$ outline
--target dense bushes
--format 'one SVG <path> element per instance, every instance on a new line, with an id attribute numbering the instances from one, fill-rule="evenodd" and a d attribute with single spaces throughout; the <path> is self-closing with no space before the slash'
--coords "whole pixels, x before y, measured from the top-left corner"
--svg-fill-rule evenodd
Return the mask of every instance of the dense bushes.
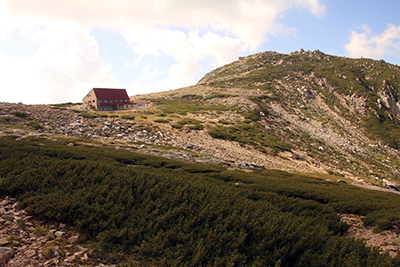
<path id="1" fill-rule="evenodd" d="M 377 137 L 390 146 L 396 149 L 400 149 L 400 122 L 398 118 L 394 116 L 390 117 L 389 118 L 390 114 L 381 110 L 379 111 L 379 116 L 373 115 L 364 118 L 364 126 L 366 127 L 367 131 L 371 133 L 373 137 Z"/>
<path id="2" fill-rule="evenodd" d="M 232 107 L 221 105 L 217 105 L 211 104 L 207 102 L 201 102 L 187 98 L 176 99 L 175 101 L 164 99 L 158 98 L 160 99 L 145 99 L 155 104 L 161 111 L 168 114 L 175 113 L 185 115 L 189 112 L 192 113 L 197 113 L 213 111 L 213 110 L 218 111 L 237 110 L 237 107 Z"/>
<path id="3" fill-rule="evenodd" d="M 39 122 L 35 121 L 32 121 L 28 123 L 28 127 L 29 126 L 37 130 L 40 129 L 44 128 L 43 127 Z"/>
<path id="4" fill-rule="evenodd" d="M 173 128 L 180 129 L 184 127 L 185 125 L 188 129 L 195 130 L 201 130 L 204 128 L 201 122 L 201 121 L 195 119 L 189 118 L 185 118 L 180 120 L 176 123 L 171 125 Z"/>
<path id="5" fill-rule="evenodd" d="M 25 112 L 15 111 L 17 112 L 13 112 L 12 114 L 17 117 L 22 118 L 27 118 L 28 114 L 24 113 Z"/>
<path id="6" fill-rule="evenodd" d="M 265 147 L 269 147 L 274 151 L 283 151 L 285 150 L 290 151 L 291 149 L 290 145 L 278 140 L 261 129 L 261 126 L 244 123 L 239 123 L 235 126 L 217 126 L 212 128 L 207 132 L 214 138 L 223 139 L 231 141 L 235 141 L 244 144 L 250 145 L 259 150 L 266 153 Z"/>
<path id="7" fill-rule="evenodd" d="M 123 115 L 122 114 L 121 119 L 130 120 L 134 120 L 135 118 L 135 116 L 131 115 Z"/>
<path id="8" fill-rule="evenodd" d="M 72 147 L 43 140 L 18 141 L 0 138 L 0 194 L 17 196 L 22 206 L 27 207 L 29 212 L 44 217 L 70 223 L 79 228 L 97 241 L 104 252 L 118 251 L 123 255 L 130 256 L 137 262 L 156 262 L 169 266 L 394 266 L 396 262 L 376 251 L 365 247 L 363 243 L 345 239 L 341 234 L 347 226 L 339 221 L 337 210 L 344 209 L 340 204 L 351 195 L 361 214 L 368 214 L 392 207 L 389 202 L 398 203 L 398 196 L 389 196 L 382 194 L 366 192 L 360 189 L 298 175 L 275 171 L 249 174 L 225 170 L 220 167 L 189 164 L 134 154 L 128 151 L 82 146 Z M 365 200 L 372 197 L 380 200 L 379 204 L 364 208 Z"/>
<path id="9" fill-rule="evenodd" d="M 169 120 L 163 119 L 155 119 L 154 122 L 159 123 L 169 123 Z"/>

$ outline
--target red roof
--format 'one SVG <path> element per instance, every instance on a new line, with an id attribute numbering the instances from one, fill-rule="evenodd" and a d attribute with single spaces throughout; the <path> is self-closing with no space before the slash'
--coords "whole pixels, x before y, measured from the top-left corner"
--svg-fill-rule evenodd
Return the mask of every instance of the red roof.
<path id="1" fill-rule="evenodd" d="M 98 103 L 98 105 L 103 106 L 123 105 L 131 105 L 135 103 L 129 102 L 115 102 L 113 103 Z"/>
<path id="2" fill-rule="evenodd" d="M 130 105 L 145 104 L 148 102 L 144 101 L 138 100 L 140 101 L 133 101 L 125 102 L 121 102 L 105 103 L 98 103 L 98 105 L 103 106 L 121 105 Z"/>
<path id="3" fill-rule="evenodd" d="M 126 91 L 126 89 L 115 89 L 97 88 L 93 88 L 93 90 L 98 100 L 129 100 L 129 97 Z"/>

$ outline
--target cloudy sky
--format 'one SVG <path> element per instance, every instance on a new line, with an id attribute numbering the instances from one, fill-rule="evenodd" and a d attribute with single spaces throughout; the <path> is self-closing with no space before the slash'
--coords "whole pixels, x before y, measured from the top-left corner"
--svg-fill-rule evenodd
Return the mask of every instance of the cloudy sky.
<path id="1" fill-rule="evenodd" d="M 326 53 L 340 56 L 382 59 L 395 64 L 400 64 L 400 1 L 394 0 L 189 0 L 0 0 L 0 101 L 33 104 L 79 102 L 92 87 L 126 88 L 129 95 L 134 95 L 174 89 L 195 84 L 205 73 L 235 60 L 239 57 L 265 51 L 276 51 L 280 53 L 289 53 L 298 49 L 313 50 L 318 49 Z"/>

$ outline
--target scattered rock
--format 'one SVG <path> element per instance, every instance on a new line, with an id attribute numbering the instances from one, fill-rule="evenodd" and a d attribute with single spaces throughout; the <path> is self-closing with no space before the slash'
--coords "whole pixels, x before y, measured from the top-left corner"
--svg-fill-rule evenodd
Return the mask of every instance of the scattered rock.
<path id="1" fill-rule="evenodd" d="M 70 256 L 64 259 L 65 262 L 74 262 L 76 259 L 75 255 L 71 255 L 73 256 Z"/>
<path id="2" fill-rule="evenodd" d="M 13 249 L 6 247 L 0 247 L 0 266 L 6 266 L 6 265 L 10 258 L 12 258 L 14 256 L 14 252 Z"/>
<path id="3" fill-rule="evenodd" d="M 13 202 L 7 199 L 4 200 L 0 202 L 0 207 L 3 207 L 13 203 Z"/>
<path id="4" fill-rule="evenodd" d="M 0 266 L 14 267 L 29 266 L 72 266 L 73 263 L 77 266 L 97 266 L 99 261 L 90 257 L 91 250 L 82 246 L 76 245 L 80 238 L 80 236 L 74 229 L 63 224 L 58 224 L 54 222 L 47 222 L 40 221 L 32 216 L 27 216 L 17 203 L 16 199 L 10 198 L 0 200 L 2 208 L 6 210 L 9 219 L 5 220 L 1 217 L 0 228 Z M 64 229 L 68 228 L 68 232 L 58 231 L 57 228 Z M 57 240 L 51 237 L 53 234 L 57 236 Z M 69 241 L 69 245 L 64 244 Z"/>
<path id="5" fill-rule="evenodd" d="M 24 135 L 25 133 L 24 131 L 17 129 L 13 129 L 15 130 L 4 130 L 3 132 L 7 134 L 11 134 Z"/>
<path id="6" fill-rule="evenodd" d="M 36 255 L 36 251 L 34 250 L 28 250 L 27 252 L 26 250 L 25 256 L 29 258 L 31 258 Z"/>
<path id="7" fill-rule="evenodd" d="M 346 231 L 346 236 L 351 239 L 352 238 L 363 240 L 365 241 L 367 246 L 377 247 L 381 253 L 389 252 L 389 256 L 396 257 L 399 251 L 400 239 L 400 233 L 398 229 L 383 231 L 379 233 L 374 232 L 372 227 L 367 227 L 363 224 L 363 220 L 365 216 L 356 215 L 352 214 L 341 214 L 341 220 L 351 226 L 347 232 Z"/>
<path id="8" fill-rule="evenodd" d="M 76 243 L 79 239 L 79 235 L 75 235 L 70 237 L 66 240 L 71 244 Z"/>
<path id="9" fill-rule="evenodd" d="M 6 212 L 7 211 L 3 208 L 5 207 L 0 207 L 0 216 L 4 215 Z"/>
<path id="10" fill-rule="evenodd" d="M 23 135 L 25 134 L 25 131 L 17 129 L 13 130 L 13 132 L 14 134 Z"/>
<path id="11" fill-rule="evenodd" d="M 8 239 L 4 237 L 0 238 L 0 246 L 5 246 L 9 244 L 10 243 Z"/>
<path id="12" fill-rule="evenodd" d="M 54 234 L 56 238 L 61 238 L 65 233 L 66 232 L 60 231 L 56 231 Z"/>

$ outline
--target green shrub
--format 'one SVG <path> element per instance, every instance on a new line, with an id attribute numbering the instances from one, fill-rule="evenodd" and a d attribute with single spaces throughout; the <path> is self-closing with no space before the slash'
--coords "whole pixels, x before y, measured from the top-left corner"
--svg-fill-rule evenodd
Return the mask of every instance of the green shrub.
<path id="1" fill-rule="evenodd" d="M 225 124 L 226 125 L 231 123 L 225 120 L 218 120 L 218 123 Z"/>
<path id="2" fill-rule="evenodd" d="M 23 112 L 17 111 L 15 112 L 12 113 L 12 114 L 17 117 L 21 118 L 25 118 L 29 115 Z"/>
<path id="3" fill-rule="evenodd" d="M 130 120 L 134 120 L 135 118 L 135 116 L 129 115 L 125 115 L 121 116 L 121 119 Z"/>
<path id="4" fill-rule="evenodd" d="M 154 122 L 159 123 L 169 123 L 169 120 L 163 119 L 155 119 Z"/>
<path id="5" fill-rule="evenodd" d="M 203 97 L 199 95 L 191 94 L 186 94 L 188 95 L 184 95 L 180 98 L 185 99 L 203 99 Z"/>
<path id="6" fill-rule="evenodd" d="M 261 117 L 260 112 L 260 110 L 252 110 L 254 111 L 250 111 L 241 113 L 241 115 L 245 118 L 245 122 L 247 123 L 260 121 Z"/>
<path id="7" fill-rule="evenodd" d="M 35 121 L 30 121 L 32 122 L 29 122 L 28 126 L 29 126 L 37 130 L 40 129 L 44 128 L 43 127 L 39 122 Z"/>
<path id="8" fill-rule="evenodd" d="M 172 127 L 176 129 L 180 129 L 184 126 L 183 125 L 179 124 L 171 124 L 171 128 Z"/>
<path id="9" fill-rule="evenodd" d="M 290 145 L 278 140 L 274 137 L 268 134 L 262 129 L 260 125 L 252 125 L 244 123 L 239 123 L 238 125 L 234 126 L 227 127 L 223 126 L 219 126 L 211 128 L 208 132 L 213 138 L 222 139 L 231 141 L 235 141 L 240 143 L 250 145 L 259 150 L 265 153 L 265 149 L 262 147 L 268 147 L 275 151 L 290 151 L 291 147 Z"/>
<path id="10" fill-rule="evenodd" d="M 396 149 L 400 148 L 400 122 L 393 114 L 394 120 L 389 119 L 388 114 L 382 111 L 378 116 L 373 115 L 364 118 L 364 125 L 367 130 L 371 135 L 371 137 L 380 139 L 391 147 Z"/>
<path id="11" fill-rule="evenodd" d="M 18 118 L 14 117 L 0 117 L 0 122 L 3 123 L 7 124 L 11 122 L 16 122 L 21 121 L 21 119 L 17 117 Z"/>
<path id="12" fill-rule="evenodd" d="M 77 115 L 85 118 L 91 118 L 104 117 L 108 117 L 108 116 L 104 114 L 92 113 L 82 112 Z"/>
<path id="13" fill-rule="evenodd" d="M 207 99 L 218 98 L 226 98 L 233 97 L 237 97 L 238 95 L 223 94 L 219 93 L 217 94 L 212 94 L 211 96 L 207 97 Z"/>
<path id="14" fill-rule="evenodd" d="M 182 125 L 191 124 L 201 124 L 201 121 L 195 119 L 189 118 L 185 118 L 181 120 L 176 123 Z"/>
<path id="15" fill-rule="evenodd" d="M 57 107 L 67 107 L 75 105 L 81 104 L 83 103 L 77 103 L 67 102 L 65 103 L 53 104 L 50 106 Z"/>
<path id="16" fill-rule="evenodd" d="M 190 125 L 186 127 L 190 129 L 193 130 L 200 130 L 204 129 L 203 125 L 199 124 L 195 124 L 197 125 Z"/>
<path id="17" fill-rule="evenodd" d="M 174 101 L 165 99 L 158 98 L 160 99 L 145 99 L 151 102 L 159 108 L 163 112 L 168 114 L 175 113 L 182 115 L 186 115 L 188 112 L 192 113 L 196 113 L 207 112 L 211 110 L 219 111 L 224 110 L 237 110 L 237 107 L 230 107 L 222 105 L 214 105 L 206 102 L 202 102 L 194 101 L 190 99 L 178 99 Z"/>
<path id="18" fill-rule="evenodd" d="M 29 214 L 71 224 L 97 241 L 98 250 L 94 252 L 109 260 L 116 260 L 131 257 L 139 262 L 137 266 L 160 264 L 171 266 L 278 266 L 346 266 L 350 263 L 356 266 L 396 266 L 397 260 L 365 246 L 364 242 L 347 239 L 343 234 L 349 226 L 341 222 L 337 213 L 357 209 L 359 214 L 367 215 L 372 225 L 389 225 L 376 220 L 392 215 L 388 220 L 395 225 L 399 224 L 398 203 L 400 199 L 398 195 L 361 189 L 347 184 L 331 183 L 307 176 L 272 170 L 250 173 L 226 170 L 220 167 L 186 163 L 134 153 L 124 150 L 81 146 L 72 148 L 43 139 L 19 140 L 7 137 L 0 139 L 0 178 L 0 195 L 16 196 L 20 204 Z"/>
<path id="19" fill-rule="evenodd" d="M 171 125 L 173 128 L 180 129 L 184 126 L 186 125 L 187 128 L 193 130 L 201 130 L 204 128 L 200 121 L 195 119 L 187 118 L 185 118 L 179 121 L 175 124 Z"/>

